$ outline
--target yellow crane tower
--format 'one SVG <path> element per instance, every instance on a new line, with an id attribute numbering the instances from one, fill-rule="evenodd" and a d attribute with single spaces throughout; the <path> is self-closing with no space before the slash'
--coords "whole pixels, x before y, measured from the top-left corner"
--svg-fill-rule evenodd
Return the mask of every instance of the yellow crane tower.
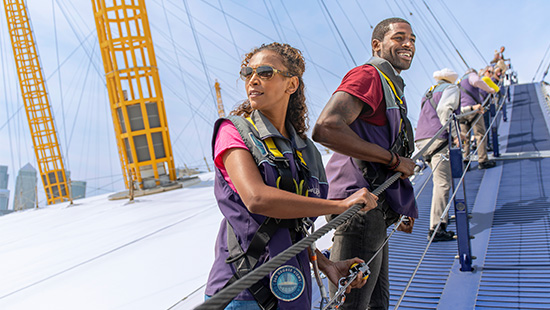
<path id="1" fill-rule="evenodd" d="M 56 134 L 55 128 L 40 62 L 27 10 L 23 0 L 4 0 L 4 5 L 20 86 L 32 138 L 39 171 L 46 194 L 48 204 L 65 201 L 70 198 L 69 188 L 67 184 L 64 166 Z"/>
<path id="2" fill-rule="evenodd" d="M 176 176 L 163 98 L 154 50 L 144 0 L 130 0 L 116 1 L 92 0 L 94 15 L 104 68 L 119 154 L 124 178 L 127 188 L 136 181 L 141 189 L 152 188 L 175 180 Z"/>
<path id="3" fill-rule="evenodd" d="M 214 87 L 215 86 L 217 101 L 218 114 L 220 118 L 223 117 L 225 117 L 225 112 L 221 96 L 221 91 L 219 82 L 216 79 Z"/>

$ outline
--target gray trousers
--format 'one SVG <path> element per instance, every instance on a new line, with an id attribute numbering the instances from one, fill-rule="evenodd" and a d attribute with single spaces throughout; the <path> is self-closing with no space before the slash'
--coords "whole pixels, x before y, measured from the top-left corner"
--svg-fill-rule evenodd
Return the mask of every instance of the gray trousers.
<path id="1" fill-rule="evenodd" d="M 484 120 L 483 115 L 481 115 L 478 122 L 473 126 L 473 134 L 477 142 L 477 146 L 478 162 L 484 162 L 488 160 L 487 149 L 487 137 L 485 140 L 481 141 L 486 132 L 486 129 Z M 465 123 L 460 123 L 460 128 L 462 133 L 466 134 L 472 127 L 473 122 L 469 121 Z M 470 140 L 468 136 L 464 142 L 464 152 L 467 156 L 470 152 Z"/>
<path id="2" fill-rule="evenodd" d="M 334 241 L 330 257 L 331 261 L 338 261 L 358 257 L 368 262 L 385 240 L 387 233 L 386 231 L 389 226 L 398 221 L 399 215 L 388 206 L 383 197 L 379 197 L 378 206 L 374 209 L 367 212 L 360 211 L 346 222 L 337 228 L 334 235 Z M 369 265 L 371 273 L 366 284 L 360 289 L 352 289 L 351 293 L 346 295 L 345 303 L 339 309 L 361 310 L 366 309 L 389 309 L 389 279 L 388 256 L 388 244 L 386 244 L 383 249 Z M 337 287 L 330 283 L 330 293 L 332 297 L 337 290 Z"/>
<path id="3" fill-rule="evenodd" d="M 429 165 L 433 172 L 433 188 L 430 217 L 430 229 L 433 229 L 437 226 L 449 199 L 452 182 L 451 168 L 449 160 L 444 160 L 442 157 L 448 153 L 448 146 L 433 155 L 433 153 L 440 145 L 446 141 L 445 139 L 437 139 L 427 150 L 424 154 L 433 156 Z M 424 139 L 416 141 L 417 149 L 422 149 L 431 139 Z M 448 213 L 442 220 L 442 223 L 448 223 Z M 438 168 L 434 170 L 435 166 Z"/>

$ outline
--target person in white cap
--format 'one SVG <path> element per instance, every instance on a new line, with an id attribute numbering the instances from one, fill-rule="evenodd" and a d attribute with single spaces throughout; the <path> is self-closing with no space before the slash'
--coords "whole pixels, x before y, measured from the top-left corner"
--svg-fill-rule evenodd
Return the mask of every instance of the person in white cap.
<path id="1" fill-rule="evenodd" d="M 446 124 L 449 117 L 453 112 L 459 113 L 460 105 L 460 92 L 456 84 L 454 84 L 458 77 L 457 73 L 450 69 L 445 68 L 434 72 L 433 76 L 437 83 L 429 88 L 423 96 L 421 104 L 421 110 L 416 131 L 415 142 L 418 149 L 422 149 L 439 130 Z M 448 216 L 445 216 L 438 230 L 435 231 L 449 198 L 452 181 L 450 162 L 444 157 L 448 157 L 448 138 L 449 132 L 446 130 L 436 138 L 436 140 L 423 155 L 425 160 L 429 164 L 431 169 L 434 169 L 433 176 L 433 191 L 430 216 L 430 227 L 428 239 L 435 233 L 433 242 L 453 240 L 454 232 L 446 230 L 447 226 Z M 456 140 L 456 128 L 450 133 Z"/>

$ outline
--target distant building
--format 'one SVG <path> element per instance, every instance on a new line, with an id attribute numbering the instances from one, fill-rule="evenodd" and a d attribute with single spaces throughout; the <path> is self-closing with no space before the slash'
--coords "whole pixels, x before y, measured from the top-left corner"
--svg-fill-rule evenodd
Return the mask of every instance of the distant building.
<path id="1" fill-rule="evenodd" d="M 6 166 L 0 165 L 0 189 L 7 189 L 9 176 L 8 173 L 8 167 Z"/>
<path id="2" fill-rule="evenodd" d="M 3 215 L 4 211 L 8 210 L 10 192 L 7 188 L 8 184 L 8 180 L 9 176 L 7 172 L 8 172 L 8 167 L 6 166 L 0 166 L 0 215 Z"/>
<path id="3" fill-rule="evenodd" d="M 85 198 L 86 190 L 86 181 L 79 181 L 71 180 L 70 171 L 66 171 L 65 174 L 67 179 L 70 180 L 71 186 L 70 184 L 71 192 L 71 197 L 73 200 L 76 199 Z"/>
<path id="4" fill-rule="evenodd" d="M 19 170 L 18 175 L 16 179 L 16 185 L 14 195 L 14 203 L 13 210 L 15 211 L 33 208 L 36 206 L 36 197 L 37 175 L 37 171 L 29 163 Z"/>
<path id="5" fill-rule="evenodd" d="M 10 192 L 8 191 L 10 190 L 5 189 L 0 189 L 0 212 L 9 210 L 8 209 Z M 1 213 L 0 213 L 1 216 L 3 214 Z"/>
<path id="6" fill-rule="evenodd" d="M 71 181 L 71 191 L 72 199 L 76 199 L 85 198 L 86 190 L 86 181 Z"/>

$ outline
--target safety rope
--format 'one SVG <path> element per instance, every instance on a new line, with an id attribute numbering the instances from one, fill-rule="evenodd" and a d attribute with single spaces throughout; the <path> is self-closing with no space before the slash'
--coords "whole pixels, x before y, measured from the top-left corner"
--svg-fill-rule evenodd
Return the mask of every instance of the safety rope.
<path id="1" fill-rule="evenodd" d="M 429 241 L 415 269 L 402 293 L 394 309 L 397 310 L 399 307 L 418 270 L 436 234 L 435 232 L 438 230 L 441 225 L 442 220 L 447 214 L 457 193 L 460 188 L 460 186 L 463 181 L 469 166 L 470 161 L 467 166 L 464 170 L 464 172 L 455 190 L 449 200 L 442 214 L 439 222 L 435 228 L 434 227 L 434 232 L 431 236 Z"/>
<path id="2" fill-rule="evenodd" d="M 471 164 L 471 158 L 470 158 L 458 183 L 443 212 L 437 225 L 434 229 L 434 232 L 431 237 L 418 263 L 400 297 L 394 309 L 397 310 L 399 307 L 416 274 L 417 273 L 424 258 L 435 237 L 435 233 L 440 227 L 443 220 L 449 212 L 451 205 L 460 187 L 464 180 L 466 174 Z M 485 134 L 480 141 L 483 141 L 487 137 L 489 130 L 487 130 Z M 488 128 L 492 127 L 497 118 L 498 117 L 494 117 L 493 120 Z M 504 105 L 501 105 L 495 114 L 498 115 Z M 502 98 L 502 100 L 505 100 L 507 96 L 507 91 Z M 456 120 L 460 117 L 456 116 Z M 478 151 L 477 148 L 474 153 Z"/>
<path id="3" fill-rule="evenodd" d="M 347 282 L 345 285 L 340 286 L 338 290 L 330 301 L 326 305 L 322 310 L 334 309 L 339 307 L 343 303 L 344 299 L 342 297 L 346 289 L 355 279 L 358 275 L 357 271 L 356 273 L 351 275 L 346 278 Z M 402 215 L 400 219 L 394 226 L 394 227 L 390 233 L 379 247 L 373 256 L 371 257 L 369 261 L 361 265 L 366 266 L 365 270 L 368 270 L 368 266 L 376 257 L 382 250 L 389 241 L 392 236 L 397 230 L 401 224 L 407 217 Z M 415 197 L 416 201 L 427 185 L 430 178 L 439 165 L 445 160 L 449 160 L 444 158 L 444 160 L 439 161 L 437 165 L 432 170 L 430 174 L 427 178 L 420 190 Z M 441 128 L 445 129 L 448 124 L 453 120 L 450 117 L 446 125 Z M 425 147 L 418 153 L 423 154 L 425 151 L 430 145 L 427 147 Z M 434 137 L 438 137 L 443 130 L 440 130 L 440 132 L 436 133 Z M 432 138 L 433 142 L 436 139 Z"/>
<path id="4" fill-rule="evenodd" d="M 471 123 L 471 127 L 466 134 L 467 137 L 481 118 L 483 114 L 480 114 L 474 118 Z M 486 108 L 489 104 L 490 100 L 493 96 L 493 94 L 488 94 L 481 104 L 483 108 Z M 461 119 L 470 115 L 478 113 L 477 110 L 474 110 L 469 112 L 458 115 L 457 114 L 457 119 Z M 500 81 L 498 85 L 499 88 L 502 88 L 504 82 Z"/>
<path id="5" fill-rule="evenodd" d="M 349 219 L 363 207 L 357 204 L 353 206 L 313 233 L 292 246 L 269 261 L 226 288 L 219 292 L 195 309 L 200 310 L 217 309 L 221 308 L 236 295 L 261 279 L 283 263 L 302 251 L 331 230 L 337 227 Z M 452 121 L 456 121 L 456 117 L 450 117 L 447 121 L 422 149 L 411 159 L 417 160 L 435 141 L 438 136 L 443 132 Z M 372 193 L 377 196 L 383 192 L 401 176 L 402 172 L 397 172 L 379 187 L 375 189 Z M 381 250 L 382 248 L 397 229 L 404 219 L 402 216 L 401 218 L 383 244 L 365 265 L 367 266 Z M 424 253 L 410 281 L 411 283 L 426 253 Z M 326 309 L 339 297 L 335 295 L 332 300 L 327 304 Z M 444 212 L 443 216 L 447 214 L 450 205 L 449 203 Z M 457 190 L 454 191 L 451 201 L 456 196 Z M 441 224 L 441 219 L 436 228 L 437 230 Z M 429 246 L 435 235 L 433 233 Z M 460 180 L 463 181 L 465 172 Z M 172 310 L 177 304 L 171 307 Z M 459 130 L 456 125 L 456 130 Z M 487 135 L 482 138 L 485 139 Z M 498 111 L 503 107 L 501 106 Z"/>
<path id="6" fill-rule="evenodd" d="M 331 230 L 341 225 L 364 207 L 362 205 L 356 204 L 308 236 L 293 245 L 275 257 L 227 287 L 223 289 L 195 309 L 200 310 L 218 309 L 223 308 L 229 300 L 261 279 L 287 261 L 308 247 Z M 371 192 L 375 195 L 378 196 L 397 180 L 401 177 L 402 172 L 396 172 L 382 184 Z M 435 142 L 437 138 L 447 127 L 453 119 L 449 118 L 447 122 L 421 150 L 411 158 L 414 162 Z"/>

